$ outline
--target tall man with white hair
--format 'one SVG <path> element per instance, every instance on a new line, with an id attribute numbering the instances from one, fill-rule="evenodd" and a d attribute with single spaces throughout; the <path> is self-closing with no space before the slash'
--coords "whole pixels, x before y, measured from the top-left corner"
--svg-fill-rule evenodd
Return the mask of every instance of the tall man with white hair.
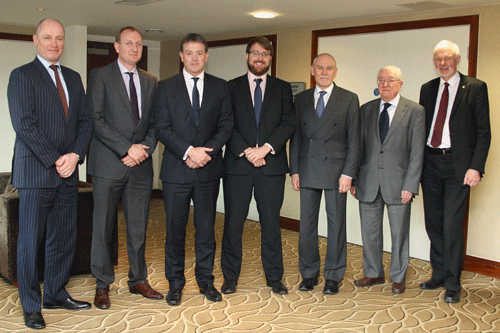
<path id="1" fill-rule="evenodd" d="M 462 225 L 467 207 L 467 199 L 471 187 L 479 183 L 483 173 L 491 139 L 488 96 L 486 83 L 458 72 L 457 68 L 461 59 L 458 46 L 450 41 L 443 40 L 436 45 L 432 59 L 440 77 L 427 82 L 422 86 L 420 94 L 420 103 L 426 109 L 426 142 L 422 183 L 426 229 L 431 242 L 430 258 L 433 271 L 432 278 L 419 286 L 423 289 L 435 289 L 442 286 L 446 286 L 445 302 L 455 303 L 460 301 L 460 277 L 463 266 L 464 244 L 464 237 Z"/>
<path id="2" fill-rule="evenodd" d="M 392 292 L 399 295 L 405 291 L 405 277 L 409 262 L 409 232 L 411 203 L 413 198 L 418 192 L 423 163 L 425 136 L 424 130 L 425 116 L 424 108 L 418 104 L 403 97 L 399 93 L 403 83 L 401 70 L 394 66 L 386 66 L 379 70 L 377 80 L 381 98 L 370 101 L 361 107 L 361 120 L 360 165 L 355 185 L 351 187 L 351 194 L 359 200 L 363 246 L 364 278 L 354 281 L 356 286 L 365 287 L 385 282 L 382 260 L 383 248 L 383 217 L 384 207 L 387 207 L 391 232 L 392 252 L 390 273 L 392 282 Z"/>
<path id="3" fill-rule="evenodd" d="M 290 172 L 293 189 L 300 192 L 299 268 L 303 279 L 298 290 L 311 291 L 317 283 L 321 264 L 318 246 L 318 224 L 319 208 L 323 191 L 325 195 L 328 229 L 327 251 L 324 266 L 325 285 L 323 290 L 324 294 L 336 294 L 339 290 L 339 284 L 343 278 L 346 268 L 347 247 L 346 238 L 346 207 L 347 193 L 350 189 L 353 178 L 357 170 L 360 131 L 359 120 L 359 101 L 357 95 L 336 85 L 333 81 L 337 73 L 336 61 L 329 53 L 317 55 L 311 67 L 311 75 L 315 77 L 316 86 L 297 95 L 295 101 L 295 109 L 297 118 L 296 127 L 290 143 Z"/>

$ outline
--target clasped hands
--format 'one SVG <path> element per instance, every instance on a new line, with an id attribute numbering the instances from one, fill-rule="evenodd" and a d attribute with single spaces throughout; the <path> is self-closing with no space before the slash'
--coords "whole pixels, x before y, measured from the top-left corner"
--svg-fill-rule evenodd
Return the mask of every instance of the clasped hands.
<path id="1" fill-rule="evenodd" d="M 200 168 L 205 166 L 207 163 L 211 161 L 212 157 L 206 153 L 208 152 L 212 152 L 214 148 L 198 147 L 193 147 L 187 152 L 188 157 L 185 161 L 185 163 L 189 168 L 194 169 Z"/>
<path id="2" fill-rule="evenodd" d="M 69 153 L 59 157 L 55 162 L 56 170 L 61 178 L 67 178 L 71 176 L 75 170 L 79 159 L 78 155 L 75 153 Z"/>
<path id="3" fill-rule="evenodd" d="M 270 148 L 267 144 L 260 147 L 249 147 L 243 151 L 244 154 L 248 161 L 255 167 L 261 167 L 265 165 L 266 165 L 265 157 L 266 157 L 269 152 L 271 152 L 271 146 Z"/>
<path id="4" fill-rule="evenodd" d="M 126 166 L 129 167 L 133 167 L 140 164 L 141 163 L 146 160 L 149 156 L 149 155 L 146 150 L 150 147 L 142 144 L 132 144 L 132 145 L 127 152 L 127 155 L 121 159 L 122 163 Z"/>

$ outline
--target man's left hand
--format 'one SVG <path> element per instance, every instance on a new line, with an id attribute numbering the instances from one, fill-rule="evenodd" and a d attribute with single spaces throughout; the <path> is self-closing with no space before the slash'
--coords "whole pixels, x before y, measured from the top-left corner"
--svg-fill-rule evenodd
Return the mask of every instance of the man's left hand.
<path id="1" fill-rule="evenodd" d="M 408 191 L 403 190 L 401 193 L 401 202 L 402 204 L 406 204 L 410 202 L 410 201 L 413 197 L 413 193 Z"/>
<path id="2" fill-rule="evenodd" d="M 480 173 L 476 170 L 472 169 L 468 169 L 464 178 L 464 182 L 463 185 L 468 185 L 472 187 L 478 184 L 481 180 Z"/>
<path id="3" fill-rule="evenodd" d="M 56 167 L 56 171 L 57 171 L 61 178 L 67 178 L 71 176 L 75 170 L 79 159 L 78 155 L 74 153 L 67 153 L 69 154 L 62 155 L 55 163 Z"/>
<path id="4" fill-rule="evenodd" d="M 350 189 L 352 184 L 352 180 L 351 178 L 344 175 L 340 175 L 342 176 L 339 179 L 339 193 L 347 193 Z"/>

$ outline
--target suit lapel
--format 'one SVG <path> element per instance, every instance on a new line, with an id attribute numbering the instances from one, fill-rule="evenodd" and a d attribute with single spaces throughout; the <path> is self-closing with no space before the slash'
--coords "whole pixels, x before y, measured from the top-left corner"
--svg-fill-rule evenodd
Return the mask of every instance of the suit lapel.
<path id="1" fill-rule="evenodd" d="M 35 68 L 39 71 L 40 77 L 49 88 L 50 91 L 54 96 L 58 102 L 60 107 L 59 109 L 62 116 L 65 117 L 64 110 L 57 88 L 54 82 L 49 74 L 47 70 L 37 57 L 36 57 L 34 61 Z"/>
<path id="2" fill-rule="evenodd" d="M 268 75 L 267 74 L 266 85 L 264 95 L 264 97 L 259 121 L 264 118 L 264 115 L 266 111 L 272 107 L 271 104 L 272 99 L 273 101 L 273 96 L 275 92 L 276 86 L 276 82 L 274 78 Z M 247 82 L 248 84 L 248 79 Z"/>
<path id="3" fill-rule="evenodd" d="M 145 104 L 147 100 L 147 93 L 149 89 L 147 85 L 148 81 L 147 83 L 146 77 L 141 71 L 139 68 L 137 68 L 139 79 L 141 90 L 141 116 L 139 121 L 138 126 L 142 123 L 145 115 L 145 112 L 147 112 L 147 108 Z"/>
<path id="4" fill-rule="evenodd" d="M 250 87 L 248 80 L 248 74 L 245 74 L 239 78 L 239 82 L 238 86 L 240 90 L 241 90 L 239 95 L 237 96 L 241 96 L 242 100 L 242 105 L 246 106 L 247 112 L 247 113 L 250 117 L 251 121 L 256 129 L 257 125 L 255 117 L 255 110 L 254 110 Z M 267 93 L 267 88 L 266 86 L 266 91 L 264 95 L 265 97 Z M 261 114 L 262 116 L 262 111 Z"/>
<path id="5" fill-rule="evenodd" d="M 459 104 L 461 99 L 465 93 L 468 81 L 466 77 L 459 73 L 460 77 L 459 85 L 457 91 L 453 105 L 450 115 L 450 117 L 455 113 Z"/>
<path id="6" fill-rule="evenodd" d="M 189 95 L 187 86 L 184 77 L 183 73 L 182 72 L 178 74 L 177 73 L 176 80 L 178 90 L 178 94 L 177 94 L 183 102 L 191 120 L 193 125 L 196 127 L 196 123 L 194 117 L 191 101 Z M 206 85 L 204 85 L 204 91 L 203 98 L 205 97 L 205 91 Z M 201 113 L 201 108 L 200 110 L 200 115 Z M 202 101 L 203 104 L 203 99 Z M 201 116 L 200 119 L 201 121 Z"/>
<path id="7" fill-rule="evenodd" d="M 69 99 L 68 108 L 68 117 L 67 121 L 74 113 L 72 110 L 74 105 L 75 99 L 75 90 L 76 86 L 72 79 L 72 77 L 66 67 L 61 66 L 61 70 L 63 78 L 65 82 L 68 93 L 68 101 Z"/>
<path id="8" fill-rule="evenodd" d="M 118 91 L 129 116 L 133 121 L 132 109 L 131 111 L 130 100 L 122 74 L 118 65 L 117 60 L 111 68 L 112 68 L 112 82 L 114 82 Z"/>
<path id="9" fill-rule="evenodd" d="M 204 76 L 203 93 L 202 100 L 200 110 L 200 114 L 199 125 L 197 126 L 201 126 L 202 123 L 203 125 L 203 117 L 205 113 L 209 110 L 209 105 L 211 101 L 212 91 L 212 85 L 210 84 L 211 80 L 211 78 L 206 72 Z M 193 117 L 194 119 L 194 115 L 193 113 Z"/>
<path id="10" fill-rule="evenodd" d="M 392 135 L 404 116 L 408 109 L 406 101 L 401 97 L 400 96 L 400 100 L 396 109 L 392 120 L 389 127 L 384 143 L 386 143 L 389 139 L 391 135 Z"/>

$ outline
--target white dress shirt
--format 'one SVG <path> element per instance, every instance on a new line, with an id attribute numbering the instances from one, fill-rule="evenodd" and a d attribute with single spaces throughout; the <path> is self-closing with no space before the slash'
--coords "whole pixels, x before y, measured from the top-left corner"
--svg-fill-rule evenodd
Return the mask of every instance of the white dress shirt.
<path id="1" fill-rule="evenodd" d="M 53 81 L 57 88 L 57 84 L 54 70 L 49 67 L 53 64 L 38 55 L 36 56 L 46 69 Z M 64 78 L 62 74 L 60 62 L 56 63 L 58 73 L 66 96 L 68 107 L 69 109 L 69 96 L 66 84 Z"/>
<path id="2" fill-rule="evenodd" d="M 142 115 L 142 108 L 141 89 L 139 77 L 137 67 L 136 68 L 135 66 L 133 70 L 128 70 L 126 67 L 121 64 L 120 60 L 117 60 L 120 71 L 122 73 L 122 77 L 124 81 L 129 99 L 130 101 L 130 75 L 126 73 L 132 72 L 134 73 L 133 78 L 134 83 L 136 90 L 138 102 L 139 113 L 139 117 L 143 116 Z"/>

